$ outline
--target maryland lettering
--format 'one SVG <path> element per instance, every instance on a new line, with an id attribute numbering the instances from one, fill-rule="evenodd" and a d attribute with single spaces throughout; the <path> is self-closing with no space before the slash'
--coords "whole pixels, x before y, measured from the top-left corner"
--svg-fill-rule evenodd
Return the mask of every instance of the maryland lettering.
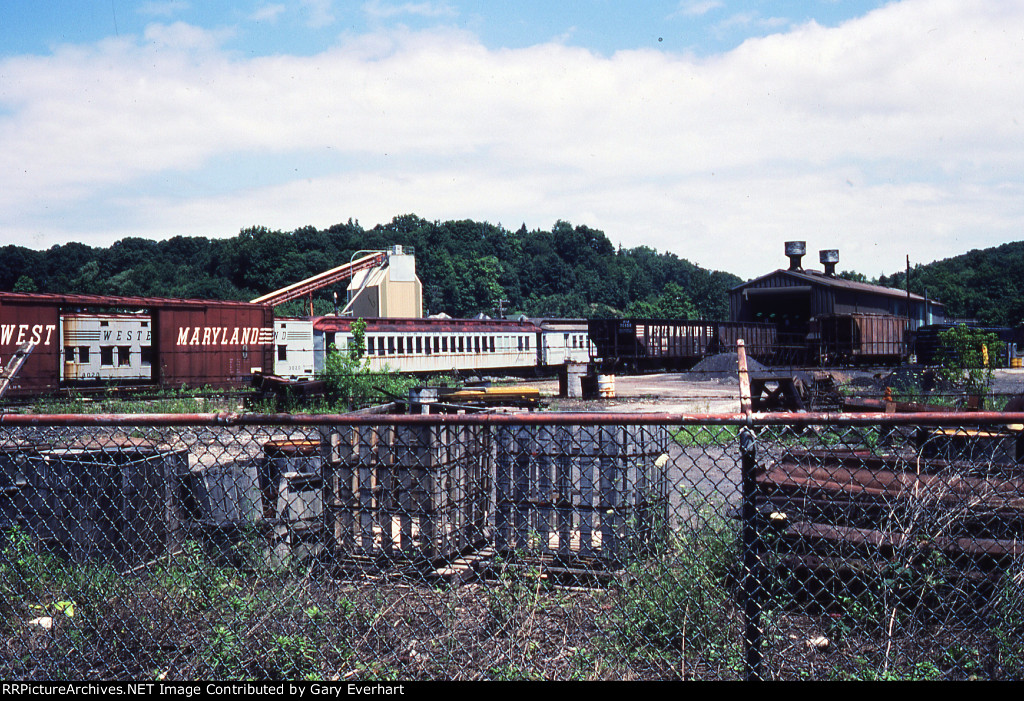
<path id="1" fill-rule="evenodd" d="M 269 329 L 262 329 L 258 327 L 178 327 L 177 346 L 231 346 L 258 345 L 272 342 L 273 331 Z"/>

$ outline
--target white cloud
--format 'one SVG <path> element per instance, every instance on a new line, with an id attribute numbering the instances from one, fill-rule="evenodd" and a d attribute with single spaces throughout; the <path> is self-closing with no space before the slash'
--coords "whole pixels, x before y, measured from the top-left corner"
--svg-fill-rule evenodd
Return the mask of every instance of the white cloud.
<path id="1" fill-rule="evenodd" d="M 285 5 L 272 3 L 259 6 L 249 17 L 250 20 L 256 22 L 275 22 L 286 10 Z"/>
<path id="2" fill-rule="evenodd" d="M 137 9 L 138 14 L 157 17 L 169 17 L 186 10 L 190 9 L 190 3 L 179 0 L 170 0 L 162 2 L 153 1 L 141 3 Z"/>
<path id="3" fill-rule="evenodd" d="M 724 3 L 719 0 L 685 0 L 680 2 L 678 7 L 674 14 L 676 16 L 702 16 L 712 11 L 723 7 Z"/>
<path id="4" fill-rule="evenodd" d="M 409 15 L 430 18 L 453 17 L 459 13 L 449 3 L 427 2 L 421 2 L 389 3 L 382 0 L 371 0 L 363 5 L 363 11 L 369 16 L 375 19 L 391 19 L 396 17 Z"/>
<path id="5" fill-rule="evenodd" d="M 169 25 L 153 24 L 146 27 L 144 33 L 144 38 L 162 50 L 207 52 L 218 47 L 233 34 L 233 30 L 227 29 L 212 31 L 202 29 L 183 22 L 177 22 Z"/>
<path id="6" fill-rule="evenodd" d="M 258 224 L 285 229 L 357 219 L 367 226 L 410 211 L 430 219 L 469 218 L 547 228 L 559 218 L 603 229 L 613 241 L 670 250 L 701 265 L 752 276 L 784 264 L 782 241 L 807 240 L 809 249 L 840 248 L 840 267 L 874 275 L 901 269 L 906 254 L 919 263 L 1020 237 L 1024 215 L 1024 93 L 1013 89 L 1024 67 L 1018 40 L 1024 30 L 1024 9 L 941 0 L 907 0 L 832 29 L 810 24 L 746 43 L 727 54 L 701 59 L 646 50 L 605 56 L 555 43 L 514 50 L 488 50 L 467 33 L 398 31 L 357 37 L 316 56 L 243 59 L 219 49 L 221 36 L 183 25 L 151 26 L 143 43 L 125 39 L 0 62 L 0 229 L 20 243 L 46 245 L 71 238 L 106 244 L 124 235 L 234 235 L 241 227 Z"/>
<path id="7" fill-rule="evenodd" d="M 307 25 L 313 28 L 319 28 L 329 26 L 333 24 L 335 20 L 333 12 L 333 0 L 300 0 L 300 4 L 307 10 Z"/>

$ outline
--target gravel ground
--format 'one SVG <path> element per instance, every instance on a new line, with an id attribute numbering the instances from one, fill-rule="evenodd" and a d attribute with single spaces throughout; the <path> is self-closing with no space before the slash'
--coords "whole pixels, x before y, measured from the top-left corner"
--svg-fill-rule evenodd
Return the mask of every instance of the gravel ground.
<path id="1" fill-rule="evenodd" d="M 739 381 L 730 373 L 717 373 L 718 377 L 709 377 L 709 373 L 663 373 L 628 376 L 615 376 L 614 381 L 614 399 L 572 400 L 557 397 L 558 383 L 554 380 L 525 381 L 530 386 L 538 387 L 546 398 L 548 409 L 556 411 L 670 412 L 689 413 L 735 413 L 739 411 Z M 892 371 L 883 369 L 851 369 L 830 371 L 837 384 L 846 386 L 851 394 L 863 396 L 880 396 Z M 1024 392 L 1024 369 L 997 369 L 994 374 L 991 390 L 994 396 L 1007 398 Z"/>

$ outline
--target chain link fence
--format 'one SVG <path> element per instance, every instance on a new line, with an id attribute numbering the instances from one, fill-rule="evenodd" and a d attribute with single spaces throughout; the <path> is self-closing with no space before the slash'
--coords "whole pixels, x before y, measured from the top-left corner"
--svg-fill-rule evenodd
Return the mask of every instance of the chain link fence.
<path id="1" fill-rule="evenodd" d="M 531 413 L 527 414 L 308 416 L 4 416 L 0 424 L 0 679 L 144 680 L 687 679 L 1016 679 L 1024 676 L 1024 490 L 1021 415 L 955 414 L 907 416 L 804 414 L 706 416 Z"/>

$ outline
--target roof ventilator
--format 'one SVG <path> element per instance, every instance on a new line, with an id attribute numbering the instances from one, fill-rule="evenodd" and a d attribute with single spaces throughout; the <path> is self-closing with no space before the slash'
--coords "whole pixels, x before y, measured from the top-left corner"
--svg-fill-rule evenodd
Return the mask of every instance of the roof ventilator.
<path id="1" fill-rule="evenodd" d="M 806 246 L 804 241 L 791 241 L 785 243 L 785 253 L 790 259 L 790 265 L 789 270 L 794 271 L 802 271 L 801 260 L 806 251 Z"/>
<path id="2" fill-rule="evenodd" d="M 835 277 L 836 273 L 836 266 L 839 261 L 839 253 L 838 249 L 819 250 L 819 261 L 824 267 L 824 274 L 829 277 Z"/>

